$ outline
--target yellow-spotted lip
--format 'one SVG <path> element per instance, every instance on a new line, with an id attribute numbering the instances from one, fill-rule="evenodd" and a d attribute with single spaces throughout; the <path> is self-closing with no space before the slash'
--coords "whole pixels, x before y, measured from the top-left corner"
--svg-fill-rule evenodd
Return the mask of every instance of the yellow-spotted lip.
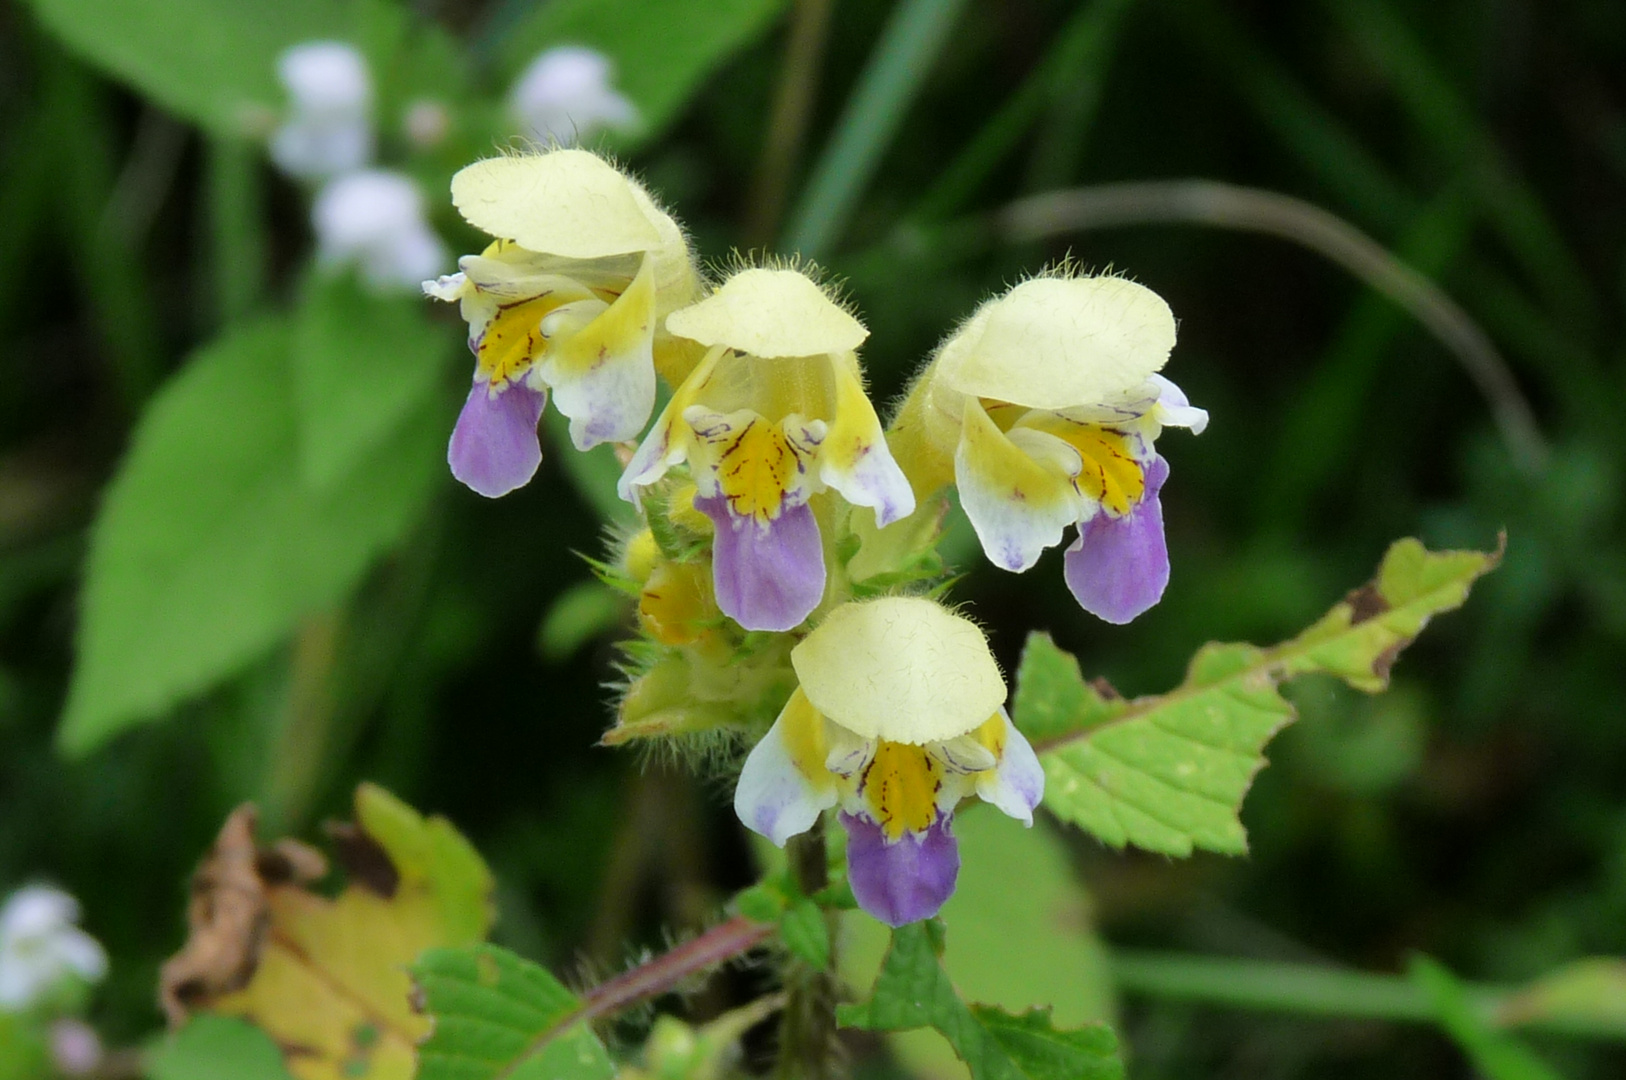
<path id="1" fill-rule="evenodd" d="M 668 315 L 666 331 L 709 347 L 723 346 L 766 359 L 853 352 L 869 334 L 860 322 L 830 298 L 813 281 L 799 271 L 753 268 L 736 273 L 706 299 Z"/>
<path id="2" fill-rule="evenodd" d="M 841 605 L 792 650 L 791 659 L 803 692 L 820 713 L 861 737 L 915 745 L 951 739 L 977 728 L 999 709 L 1007 694 L 1004 681 L 981 631 L 968 620 L 950 613 L 936 602 L 916 597 L 886 597 Z"/>
<path id="3" fill-rule="evenodd" d="M 1165 364 L 1176 339 L 1176 325 L 1168 305 L 1152 290 L 1118 277 L 1041 277 L 1024 282 L 1002 296 L 985 303 L 938 352 L 933 379 L 960 393 L 1034 408 L 1054 410 L 1109 402 L 1139 387 Z"/>

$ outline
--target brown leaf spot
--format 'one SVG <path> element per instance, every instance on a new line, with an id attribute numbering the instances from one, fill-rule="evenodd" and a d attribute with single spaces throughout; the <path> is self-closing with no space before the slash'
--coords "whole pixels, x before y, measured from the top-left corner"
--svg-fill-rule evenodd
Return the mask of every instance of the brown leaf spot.
<path id="1" fill-rule="evenodd" d="M 400 884 L 400 873 L 382 846 L 356 824 L 330 822 L 325 825 L 325 830 L 334 844 L 336 857 L 345 870 L 351 883 L 362 886 L 384 899 L 393 899 Z"/>
<path id="2" fill-rule="evenodd" d="M 1351 609 L 1351 626 L 1356 625 L 1389 611 L 1391 606 L 1374 585 L 1370 583 L 1350 592 L 1345 598 Z"/>
<path id="3" fill-rule="evenodd" d="M 319 851 L 297 840 L 285 838 L 274 843 L 271 848 L 258 852 L 256 865 L 262 880 L 268 885 L 298 884 L 320 880 L 328 873 L 327 861 Z"/>
<path id="4" fill-rule="evenodd" d="M 1112 686 L 1108 680 L 1103 677 L 1096 677 L 1087 682 L 1091 689 L 1104 701 L 1119 701 L 1124 700 L 1123 695 Z"/>
<path id="5" fill-rule="evenodd" d="M 279 886 L 297 886 L 326 875 L 328 865 L 319 852 L 295 841 L 283 841 L 269 849 L 260 849 L 256 842 L 257 811 L 252 804 L 243 804 L 228 816 L 211 850 L 193 876 L 187 910 L 188 939 L 182 949 L 161 967 L 158 999 L 172 1028 L 181 1025 L 193 1009 L 204 1007 L 213 999 L 246 986 L 255 972 L 269 922 L 267 899 L 269 890 Z"/>
<path id="6" fill-rule="evenodd" d="M 1393 643 L 1377 655 L 1372 664 L 1372 670 L 1377 677 L 1387 683 L 1389 679 L 1392 666 L 1409 641 L 1409 639 Z"/>

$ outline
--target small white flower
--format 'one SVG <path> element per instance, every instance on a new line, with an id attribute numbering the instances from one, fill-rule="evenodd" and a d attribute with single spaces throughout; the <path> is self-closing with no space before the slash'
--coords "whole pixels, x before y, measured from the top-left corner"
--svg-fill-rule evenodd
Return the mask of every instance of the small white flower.
<path id="1" fill-rule="evenodd" d="M 0 1011 L 21 1011 L 27 1009 L 72 974 L 92 982 L 104 977 L 108 962 L 102 946 L 75 925 L 79 917 L 79 905 L 70 895 L 49 886 L 35 885 L 16 890 L 0 911 Z"/>
<path id="2" fill-rule="evenodd" d="M 435 276 L 444 266 L 448 257 L 442 242 L 425 221 L 425 200 L 414 182 L 403 174 L 381 170 L 362 170 L 333 179 L 323 188 L 312 206 L 312 221 L 317 239 L 319 260 L 331 264 L 356 264 L 367 283 L 381 290 L 417 290 L 422 279 Z"/>
<path id="3" fill-rule="evenodd" d="M 269 152 L 276 164 L 288 174 L 303 179 L 319 179 L 358 168 L 372 158 L 374 137 L 371 119 L 373 92 L 365 59 L 352 45 L 331 41 L 313 41 L 290 47 L 278 59 L 278 76 L 289 96 L 289 110 L 285 123 L 273 134 Z"/>
<path id="4" fill-rule="evenodd" d="M 537 137 L 570 146 L 600 128 L 628 128 L 638 121 L 635 106 L 611 86 L 612 66 L 607 57 L 592 49 L 578 46 L 558 46 L 538 55 L 516 82 L 510 96 L 510 110 L 517 123 Z"/>

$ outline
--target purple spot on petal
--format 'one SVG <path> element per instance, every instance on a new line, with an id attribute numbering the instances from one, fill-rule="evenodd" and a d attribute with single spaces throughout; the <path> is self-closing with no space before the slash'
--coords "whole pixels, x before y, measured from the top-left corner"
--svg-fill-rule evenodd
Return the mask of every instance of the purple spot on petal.
<path id="1" fill-rule="evenodd" d="M 476 382 L 467 398 L 450 439 L 447 460 L 455 477 L 476 492 L 494 499 L 524 485 L 532 478 L 542 459 L 536 428 L 546 401 L 546 393 L 520 385 L 511 385 L 492 398 L 486 383 Z"/>
<path id="2" fill-rule="evenodd" d="M 1168 582 L 1170 570 L 1160 503 L 1160 490 L 1168 475 L 1168 466 L 1159 456 L 1148 465 L 1144 497 L 1125 516 L 1115 519 L 1104 512 L 1080 526 L 1077 539 L 1065 554 L 1065 581 L 1082 608 L 1110 623 L 1125 625 L 1157 603 Z"/>
<path id="3" fill-rule="evenodd" d="M 839 819 L 848 832 L 847 852 L 849 884 L 860 907 L 882 922 L 895 927 L 934 916 L 954 891 L 960 865 L 958 846 L 950 828 L 951 820 L 946 814 L 917 837 L 907 832 L 896 841 L 888 844 L 880 826 L 869 819 L 843 812 Z"/>
<path id="4" fill-rule="evenodd" d="M 779 517 L 766 524 L 733 515 L 724 496 L 695 499 L 695 506 L 710 518 L 716 527 L 713 548 L 714 591 L 720 610 L 748 630 L 781 631 L 792 629 L 806 619 L 822 598 L 826 576 L 819 526 L 808 505 L 782 506 Z"/>

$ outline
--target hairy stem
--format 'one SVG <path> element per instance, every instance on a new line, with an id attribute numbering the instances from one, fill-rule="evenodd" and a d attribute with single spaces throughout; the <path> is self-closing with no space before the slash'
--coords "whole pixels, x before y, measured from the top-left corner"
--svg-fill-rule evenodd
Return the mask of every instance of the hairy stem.
<path id="1" fill-rule="evenodd" d="M 786 1080 L 818 1080 L 836 1075 L 836 1024 L 835 1019 L 836 987 L 833 973 L 834 953 L 826 969 L 814 969 L 800 961 L 791 961 L 785 978 L 787 999 L 780 1021 L 778 1075 Z M 804 895 L 813 895 L 829 885 L 828 860 L 823 817 L 810 830 L 787 843 L 787 858 L 798 889 Z"/>
<path id="2" fill-rule="evenodd" d="M 698 973 L 726 962 L 760 944 L 775 932 L 777 926 L 736 916 L 714 927 L 651 961 L 646 962 L 602 983 L 583 994 L 584 1009 L 567 1018 L 567 1025 L 610 1015 L 670 991 Z"/>

